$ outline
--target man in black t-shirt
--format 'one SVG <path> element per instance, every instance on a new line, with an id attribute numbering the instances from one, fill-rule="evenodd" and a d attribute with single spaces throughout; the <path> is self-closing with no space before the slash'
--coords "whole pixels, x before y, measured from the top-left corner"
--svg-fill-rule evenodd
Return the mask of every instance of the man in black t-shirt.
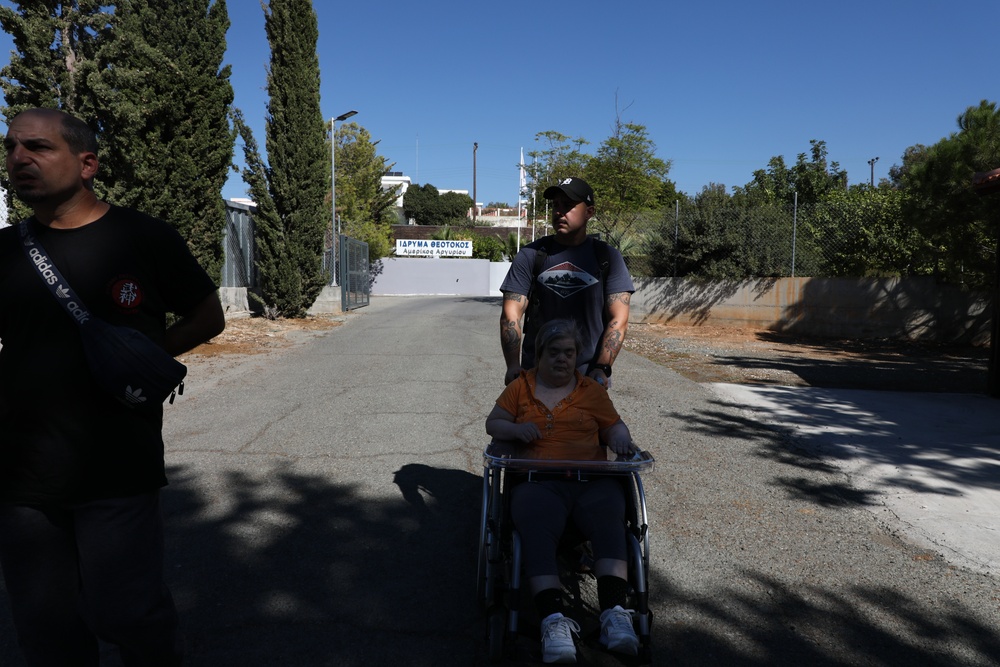
<path id="1" fill-rule="evenodd" d="M 30 665 L 98 664 L 98 639 L 119 646 L 124 664 L 176 665 L 181 663 L 176 613 L 163 576 L 163 534 L 158 495 L 165 482 L 161 405 L 131 409 L 97 387 L 87 365 L 78 326 L 31 264 L 16 226 L 0 231 L 0 409 L 5 413 L 0 445 L 0 561 L 22 652 Z M 84 122 L 55 109 L 30 109 L 14 117 L 5 138 L 7 169 L 12 189 L 34 210 L 27 227 L 93 316 L 140 331 L 175 356 L 219 334 L 226 324 L 215 286 L 175 230 L 163 221 L 98 200 L 92 186 L 98 167 L 96 137 Z M 168 312 L 180 318 L 167 328 Z"/>
<path id="2" fill-rule="evenodd" d="M 559 318 L 568 318 L 577 322 L 583 338 L 584 348 L 578 359 L 581 364 L 578 370 L 608 387 L 612 365 L 622 346 L 628 325 L 630 299 L 634 286 L 620 251 L 587 235 L 587 223 L 595 212 L 593 190 L 582 178 L 568 178 L 544 191 L 545 198 L 552 200 L 554 234 L 525 245 L 516 256 L 500 289 L 504 296 L 500 322 L 501 345 L 506 364 L 505 383 L 509 384 L 522 371 L 534 367 L 534 335 L 545 322 Z"/>

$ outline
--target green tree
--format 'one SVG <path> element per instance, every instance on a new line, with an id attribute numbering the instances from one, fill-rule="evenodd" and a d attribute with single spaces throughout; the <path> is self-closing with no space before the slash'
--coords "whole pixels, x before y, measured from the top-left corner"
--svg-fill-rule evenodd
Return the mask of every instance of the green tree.
<path id="1" fill-rule="evenodd" d="M 437 188 L 428 183 L 423 185 L 415 184 L 410 185 L 404 194 L 403 201 L 404 216 L 409 220 L 413 220 L 418 224 L 437 224 L 431 221 L 437 220 L 439 216 L 438 207 L 440 194 Z"/>
<path id="2" fill-rule="evenodd" d="M 395 204 L 401 185 L 386 189 L 382 189 L 382 177 L 391 171 L 394 165 L 388 163 L 385 157 L 378 155 L 367 130 L 352 121 L 337 128 L 336 163 L 337 208 L 343 234 L 367 242 L 369 250 L 369 261 L 373 262 L 392 253 L 392 225 L 396 223 Z"/>
<path id="3" fill-rule="evenodd" d="M 813 238 L 823 257 L 823 276 L 877 277 L 913 275 L 922 272 L 919 257 L 925 253 L 927 245 L 919 231 L 904 218 L 903 211 L 907 194 L 901 190 L 886 186 L 873 188 L 866 184 L 844 190 L 840 189 L 829 191 L 820 203 L 800 218 L 803 222 L 801 239 Z"/>
<path id="4" fill-rule="evenodd" d="M 286 228 L 271 196 L 268 171 L 251 130 L 245 123 L 241 112 L 237 109 L 233 113 L 233 123 L 243 143 L 245 167 L 241 171 L 242 177 L 248 188 L 248 193 L 255 204 L 253 215 L 257 253 L 256 264 L 259 276 L 258 292 L 251 295 L 263 306 L 264 314 L 273 318 L 299 312 L 302 308 L 301 275 L 288 248 Z"/>
<path id="5" fill-rule="evenodd" d="M 1000 115 L 996 103 L 983 100 L 978 107 L 969 107 L 958 119 L 958 131 L 943 139 L 909 162 L 909 169 L 900 175 L 900 181 L 908 196 L 904 213 L 928 240 L 930 256 L 927 260 L 941 279 L 975 288 L 987 288 L 992 282 L 996 272 L 997 231 L 1000 226 L 1000 211 L 994 196 L 982 197 L 974 193 L 971 186 L 973 175 L 977 172 L 991 170 L 1000 166 Z"/>
<path id="6" fill-rule="evenodd" d="M 271 50 L 270 65 L 267 75 L 268 104 L 265 129 L 268 163 L 266 168 L 258 155 L 248 155 L 248 168 L 244 173 L 258 207 L 258 249 L 260 253 L 261 292 L 258 296 L 266 308 L 275 309 L 283 317 L 303 317 L 330 277 L 323 269 L 324 240 L 330 227 L 328 200 L 330 189 L 329 134 L 319 104 L 319 67 L 316 49 L 318 30 L 316 15 L 310 0 L 270 0 L 265 10 L 265 30 Z M 246 125 L 241 126 L 245 155 L 258 150 Z"/>
<path id="7" fill-rule="evenodd" d="M 581 148 L 590 143 L 581 137 L 571 138 L 558 132 L 550 130 L 535 134 L 535 142 L 542 146 L 527 153 L 530 160 L 524 167 L 530 183 L 524 197 L 528 203 L 531 218 L 537 217 L 532 207 L 536 205 L 544 208 L 543 190 L 565 178 L 573 176 L 579 177 L 583 175 L 590 156 L 584 153 Z"/>
<path id="8" fill-rule="evenodd" d="M 823 195 L 834 189 L 845 189 L 847 176 L 846 171 L 841 170 L 838 163 L 828 161 L 828 152 L 825 141 L 817 140 L 810 140 L 810 152 L 808 158 L 806 153 L 799 153 L 795 166 L 787 167 L 781 155 L 772 157 L 766 169 L 754 171 L 752 181 L 742 188 L 736 188 L 739 193 L 753 201 L 780 202 L 791 205 L 796 197 L 799 204 L 811 204 L 819 201 Z"/>
<path id="9" fill-rule="evenodd" d="M 392 170 L 396 163 L 389 163 L 385 157 L 378 154 L 368 131 L 355 122 L 341 124 L 337 131 L 336 164 L 336 175 L 338 215 L 342 221 L 368 221 L 387 226 L 395 223 L 397 219 L 394 210 L 395 202 L 399 195 L 400 184 L 385 190 L 382 186 L 382 178 Z"/>
<path id="10" fill-rule="evenodd" d="M 230 167 L 235 136 L 227 118 L 234 93 L 229 82 L 230 69 L 222 66 L 229 23 L 225 0 L 187 0 L 154 7 L 147 0 L 120 0 L 116 2 L 18 2 L 20 12 L 8 7 L 0 7 L 0 24 L 14 36 L 17 49 L 0 75 L 7 105 L 3 111 L 8 118 L 25 108 L 36 106 L 59 108 L 84 119 L 99 135 L 102 168 L 96 186 L 99 195 L 113 203 L 133 207 L 164 219 L 176 227 L 209 274 L 218 279 L 222 266 L 225 213 L 221 192 Z"/>
<path id="11" fill-rule="evenodd" d="M 409 219 L 414 219 L 418 225 L 454 225 L 461 226 L 469 224 L 468 211 L 473 207 L 472 198 L 467 195 L 456 192 L 449 192 L 441 193 L 437 188 L 430 184 L 410 186 L 404 194 L 403 203 L 404 214 Z"/>
<path id="12" fill-rule="evenodd" d="M 102 130 L 104 190 L 108 200 L 146 212 L 169 222 L 178 230 L 204 268 L 218 281 L 224 260 L 225 204 L 221 195 L 231 165 L 236 133 L 228 122 L 233 96 L 230 65 L 223 65 L 229 21 L 226 0 L 186 0 L 163 4 L 146 0 L 120 0 L 116 3 L 115 22 L 99 52 L 99 72 L 87 80 L 101 106 L 99 117 Z"/>
<path id="13" fill-rule="evenodd" d="M 19 112 L 32 107 L 59 108 L 94 123 L 95 109 L 86 80 L 97 70 L 97 54 L 102 36 L 107 34 L 113 14 L 104 10 L 113 3 L 91 0 L 61 3 L 36 0 L 16 0 L 13 7 L 0 6 L 0 27 L 12 36 L 15 48 L 7 65 L 0 69 L 0 82 L 6 102 L 2 112 L 8 120 Z"/>
<path id="14" fill-rule="evenodd" d="M 470 221 L 468 214 L 474 205 L 472 199 L 469 195 L 456 192 L 446 192 L 440 195 L 439 205 L 441 218 L 436 224 L 469 225 Z"/>
<path id="15" fill-rule="evenodd" d="M 631 123 L 623 123 L 619 117 L 615 123 L 613 134 L 601 144 L 596 155 L 588 161 L 583 176 L 593 188 L 603 218 L 614 220 L 623 214 L 651 210 L 658 207 L 666 178 L 670 168 L 670 162 L 656 157 L 656 145 L 649 137 L 645 126 Z"/>

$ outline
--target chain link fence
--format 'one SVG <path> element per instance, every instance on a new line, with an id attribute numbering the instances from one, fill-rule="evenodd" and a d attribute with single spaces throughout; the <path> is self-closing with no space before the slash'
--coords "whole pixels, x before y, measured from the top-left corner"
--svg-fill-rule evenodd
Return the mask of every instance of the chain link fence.
<path id="1" fill-rule="evenodd" d="M 766 277 L 880 277 L 936 274 L 933 255 L 926 240 L 898 215 L 887 215 L 884 210 L 867 211 L 835 205 L 784 206 L 780 205 L 699 207 L 678 205 L 674 209 L 619 217 L 611 225 L 599 215 L 587 226 L 621 251 L 633 277 L 694 277 L 708 279 L 744 279 Z"/>

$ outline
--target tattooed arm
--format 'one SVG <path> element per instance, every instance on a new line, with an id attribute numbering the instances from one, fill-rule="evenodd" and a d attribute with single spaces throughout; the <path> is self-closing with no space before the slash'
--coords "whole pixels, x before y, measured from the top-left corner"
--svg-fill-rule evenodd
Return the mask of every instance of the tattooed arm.
<path id="1" fill-rule="evenodd" d="M 500 323 L 500 337 L 502 352 L 506 363 L 505 386 L 517 377 L 521 369 L 520 362 L 522 335 L 522 318 L 528 303 L 527 296 L 512 292 L 504 292 Z"/>
<path id="2" fill-rule="evenodd" d="M 608 321 L 597 350 L 595 364 L 612 366 L 624 342 L 628 326 L 631 293 L 627 292 L 621 292 L 608 295 L 605 306 L 608 317 Z M 599 380 L 607 387 L 607 376 L 600 369 L 595 369 L 588 373 L 590 377 Z"/>

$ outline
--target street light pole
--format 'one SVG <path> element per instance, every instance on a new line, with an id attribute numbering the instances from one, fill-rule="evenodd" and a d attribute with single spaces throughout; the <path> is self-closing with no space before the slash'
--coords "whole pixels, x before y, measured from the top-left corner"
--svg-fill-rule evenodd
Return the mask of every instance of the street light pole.
<path id="1" fill-rule="evenodd" d="M 871 172 L 870 183 L 873 188 L 874 186 L 874 165 L 879 159 L 879 157 L 875 157 L 867 161 L 871 168 Z"/>
<path id="2" fill-rule="evenodd" d="M 330 285 L 336 285 L 337 276 L 335 271 L 337 259 L 339 232 L 339 223 L 336 212 L 335 154 L 336 142 L 335 125 L 337 121 L 343 121 L 357 114 L 357 110 L 352 110 L 335 117 L 331 121 L 331 241 L 330 276 Z"/>
<path id="3" fill-rule="evenodd" d="M 478 148 L 478 143 L 474 141 L 473 158 L 473 223 L 477 221 L 478 212 L 477 203 L 477 195 L 476 172 L 476 156 Z"/>

